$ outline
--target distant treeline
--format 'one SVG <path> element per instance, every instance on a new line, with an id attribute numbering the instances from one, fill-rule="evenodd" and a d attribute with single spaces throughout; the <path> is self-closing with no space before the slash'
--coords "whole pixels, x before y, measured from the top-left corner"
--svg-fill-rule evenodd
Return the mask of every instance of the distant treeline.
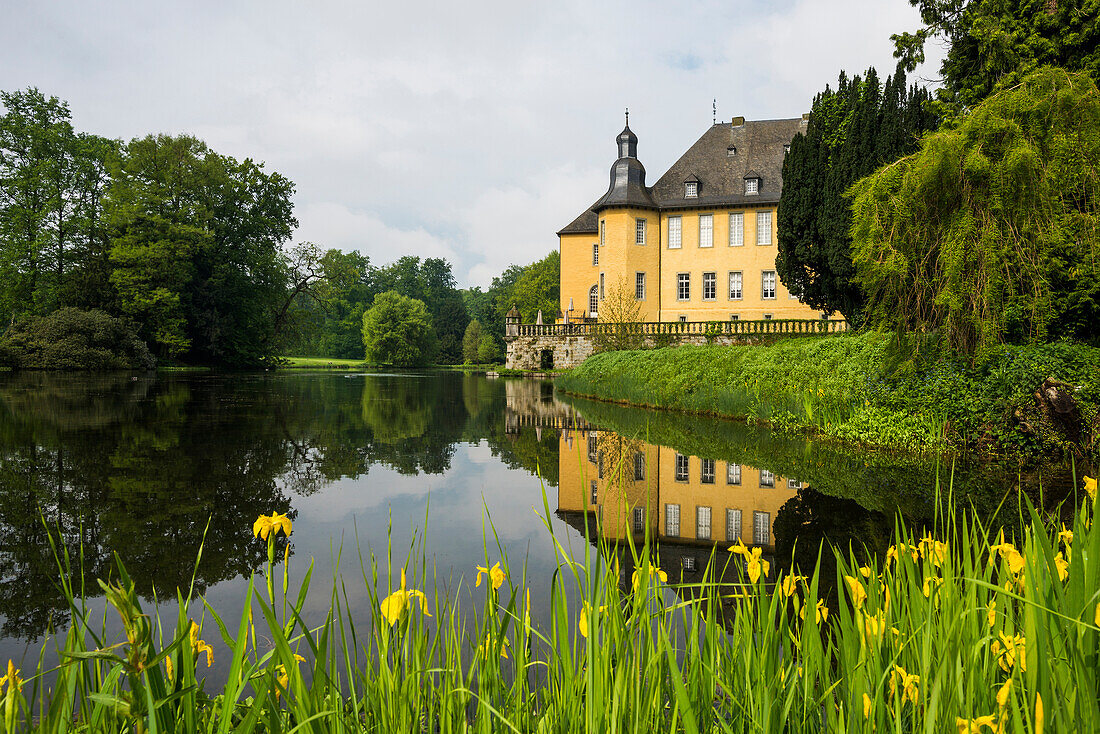
<path id="1" fill-rule="evenodd" d="M 382 267 L 373 267 L 364 255 L 289 243 L 297 224 L 292 209 L 293 182 L 259 163 L 219 154 L 192 136 L 151 135 L 123 142 L 73 130 L 68 103 L 32 89 L 0 93 L 4 109 L 0 119 L 0 335 L 10 336 L 17 326 L 22 339 L 34 339 L 35 320 L 64 309 L 101 312 L 127 325 L 160 362 L 246 367 L 261 365 L 282 353 L 340 357 L 363 357 L 362 316 L 377 294 L 391 289 L 424 302 L 432 316 L 441 362 L 461 362 L 463 334 L 472 317 L 481 320 L 485 331 L 502 340 L 504 314 L 513 302 L 546 310 L 557 309 L 558 270 L 556 253 L 531 267 L 511 266 L 488 290 L 458 291 L 449 262 L 408 256 Z M 98 323 L 99 316 L 84 318 L 69 310 L 62 324 L 69 334 L 82 323 Z"/>

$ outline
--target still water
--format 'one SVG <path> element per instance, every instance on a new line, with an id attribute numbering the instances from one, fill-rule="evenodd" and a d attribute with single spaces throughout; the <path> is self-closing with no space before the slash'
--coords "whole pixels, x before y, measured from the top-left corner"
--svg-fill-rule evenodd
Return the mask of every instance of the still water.
<path id="1" fill-rule="evenodd" d="M 188 588 L 236 623 L 249 576 L 263 566 L 266 546 L 250 534 L 257 514 L 288 513 L 295 520 L 291 543 L 292 586 L 312 559 L 315 574 L 305 611 L 317 619 L 329 608 L 332 577 L 343 570 L 352 607 L 366 621 L 370 615 L 359 555 L 378 557 L 383 588 L 392 546 L 394 575 L 419 541 L 439 584 L 470 602 L 459 583 L 472 584 L 475 567 L 498 559 L 497 539 L 516 571 L 525 563 L 535 611 L 548 605 L 549 581 L 556 567 L 552 534 L 574 559 L 598 534 L 619 548 L 622 576 L 632 573 L 624 541 L 649 536 L 659 539 L 658 561 L 673 582 L 697 580 L 713 551 L 722 565 L 737 537 L 772 560 L 772 575 L 793 561 L 810 568 L 822 539 L 847 547 L 849 542 L 883 553 L 897 514 L 917 528 L 931 523 L 952 469 L 955 507 L 1016 516 L 1019 488 L 1051 506 L 1073 483 L 1068 469 L 1047 470 L 1043 476 L 1006 474 L 989 466 L 944 466 L 933 460 L 840 449 L 736 423 L 555 398 L 552 383 L 454 374 L 264 373 L 251 375 L 0 374 L 0 656 L 32 668 L 49 629 L 64 629 L 69 614 L 58 581 L 49 535 L 70 555 L 96 610 L 103 606 L 95 578 L 109 578 L 117 552 L 142 595 L 147 608 Z M 161 614 L 175 615 L 172 603 L 161 603 Z"/>

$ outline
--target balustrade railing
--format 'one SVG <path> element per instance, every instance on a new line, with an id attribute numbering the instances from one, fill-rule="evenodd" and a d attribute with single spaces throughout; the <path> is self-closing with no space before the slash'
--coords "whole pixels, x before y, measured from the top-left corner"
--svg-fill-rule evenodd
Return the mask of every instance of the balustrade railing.
<path id="1" fill-rule="evenodd" d="M 590 336 L 600 334 L 633 334 L 645 336 L 685 336 L 698 335 L 709 337 L 740 335 L 765 335 L 772 334 L 795 335 L 813 335 L 841 333 L 849 330 L 848 321 L 841 319 L 765 319 L 759 320 L 644 322 L 618 323 L 609 322 L 587 323 L 527 324 L 510 324 L 516 336 Z"/>

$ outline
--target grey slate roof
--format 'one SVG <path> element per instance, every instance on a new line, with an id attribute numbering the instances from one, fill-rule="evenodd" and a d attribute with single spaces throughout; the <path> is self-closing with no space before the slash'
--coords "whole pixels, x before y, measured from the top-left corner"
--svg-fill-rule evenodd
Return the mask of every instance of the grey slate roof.
<path id="1" fill-rule="evenodd" d="M 713 125 L 678 159 L 652 187 L 648 187 L 644 199 L 639 192 L 631 192 L 640 204 L 649 199 L 662 209 L 698 208 L 778 203 L 782 187 L 781 172 L 786 146 L 800 130 L 801 118 L 779 120 L 747 121 L 737 127 L 725 122 Z M 606 201 L 604 195 L 557 234 L 598 233 L 598 207 L 616 203 Z M 750 172 L 760 178 L 759 194 L 744 195 L 744 179 Z M 697 197 L 684 198 L 684 183 L 694 177 L 699 183 Z M 727 152 L 731 145 L 736 148 L 736 155 L 728 157 Z"/>

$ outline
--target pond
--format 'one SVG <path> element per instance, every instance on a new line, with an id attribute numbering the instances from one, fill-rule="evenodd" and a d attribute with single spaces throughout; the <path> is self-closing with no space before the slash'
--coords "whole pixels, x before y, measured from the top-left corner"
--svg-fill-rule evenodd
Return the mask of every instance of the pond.
<path id="1" fill-rule="evenodd" d="M 256 515 L 282 511 L 294 519 L 290 561 L 293 587 L 312 559 L 315 568 L 305 615 L 327 611 L 337 568 L 344 572 L 349 602 L 364 621 L 371 615 L 359 558 L 369 578 L 372 553 L 377 559 L 383 595 L 392 547 L 394 578 L 407 557 L 422 552 L 437 583 L 467 605 L 476 567 L 506 554 L 515 575 L 525 566 L 536 619 L 547 604 L 557 542 L 576 560 L 598 536 L 613 545 L 624 581 L 632 571 L 628 541 L 656 537 L 660 564 L 674 583 L 696 581 L 714 552 L 724 566 L 731 541 L 762 547 L 774 573 L 793 562 L 812 568 L 820 540 L 884 552 L 897 515 L 916 527 L 931 526 L 938 503 L 956 513 L 972 507 L 985 519 L 1018 517 L 1021 489 L 1050 508 L 1072 488 L 1072 472 L 1065 466 L 1030 475 L 829 446 L 738 423 L 557 398 L 550 382 L 487 378 L 451 372 L 394 374 L 272 372 L 241 375 L 170 373 L 143 376 L 29 373 L 0 375 L 0 657 L 33 669 L 45 635 L 69 620 L 50 536 L 84 573 L 83 585 L 97 610 L 103 605 L 95 579 L 111 576 L 116 552 L 137 584 L 147 610 L 173 615 L 176 589 L 193 588 L 235 625 L 250 576 L 265 563 L 266 547 L 250 533 Z M 114 618 L 104 615 L 107 630 L 117 632 Z"/>

